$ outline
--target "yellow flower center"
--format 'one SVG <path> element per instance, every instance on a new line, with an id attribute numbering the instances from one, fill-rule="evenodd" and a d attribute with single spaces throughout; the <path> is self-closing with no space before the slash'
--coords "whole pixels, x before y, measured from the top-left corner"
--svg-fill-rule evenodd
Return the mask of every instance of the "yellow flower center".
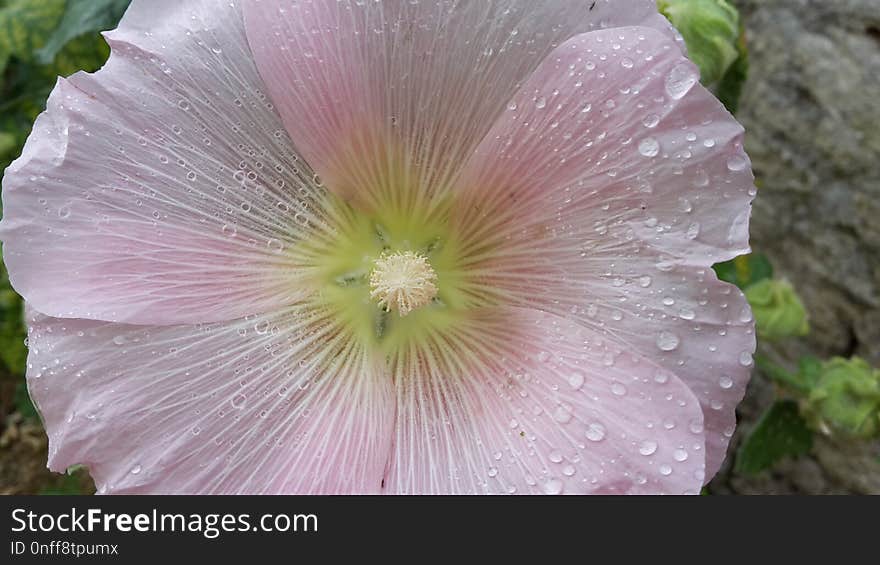
<path id="1" fill-rule="evenodd" d="M 436 285 L 437 275 L 426 258 L 410 251 L 385 254 L 376 260 L 369 278 L 370 288 L 370 297 L 377 300 L 379 305 L 387 311 L 396 308 L 400 316 L 405 316 L 412 311 L 429 303 L 437 296 L 438 290 Z"/>

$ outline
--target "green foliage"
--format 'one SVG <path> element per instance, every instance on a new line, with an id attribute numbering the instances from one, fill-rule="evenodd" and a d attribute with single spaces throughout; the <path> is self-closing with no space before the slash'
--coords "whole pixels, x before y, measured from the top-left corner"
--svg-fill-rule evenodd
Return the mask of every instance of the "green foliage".
<path id="1" fill-rule="evenodd" d="M 815 369 L 814 377 L 815 381 L 807 398 L 804 411 L 809 420 L 817 429 L 852 438 L 869 439 L 880 435 L 880 369 L 872 368 L 865 360 L 858 358 L 846 359 L 838 357 L 828 360 Z"/>
<path id="2" fill-rule="evenodd" d="M 772 277 L 773 275 L 773 268 L 766 256 L 756 253 L 740 256 L 730 261 L 717 264 L 714 267 L 719 279 L 733 284 L 742 289 L 746 288 L 750 285 Z"/>
<path id="3" fill-rule="evenodd" d="M 748 75 L 749 67 L 749 61 L 744 29 L 741 25 L 739 38 L 736 43 L 738 56 L 735 62 L 731 65 L 718 84 L 715 89 L 718 97 L 730 113 L 734 114 L 738 111 L 740 98 Z"/>
<path id="4" fill-rule="evenodd" d="M 65 0 L 8 0 L 0 4 L 0 72 L 4 71 L 9 61 L 13 57 L 29 62 L 33 61 L 35 52 L 42 44 L 56 26 L 63 12 Z"/>
<path id="5" fill-rule="evenodd" d="M 745 295 L 752 309 L 755 318 L 758 336 L 768 340 L 776 340 L 788 337 L 805 335 L 809 332 L 808 315 L 800 299 L 791 284 L 784 280 L 772 279 L 764 279 L 745 288 Z"/>
<path id="6" fill-rule="evenodd" d="M 10 287 L 5 266 L 0 262 L 0 363 L 6 375 L 20 375 L 24 373 L 27 354 L 27 350 L 25 346 L 26 331 L 23 324 L 23 305 L 19 297 Z"/>
<path id="7" fill-rule="evenodd" d="M 15 410 L 26 419 L 31 420 L 39 420 L 39 415 L 30 398 L 25 380 L 18 383 L 15 390 L 14 402 Z"/>
<path id="8" fill-rule="evenodd" d="M 771 467 L 778 461 L 785 457 L 795 457 L 805 454 L 811 449 L 813 440 L 812 433 L 801 416 L 797 403 L 789 400 L 780 400 L 773 404 L 757 423 L 738 450 L 734 468 L 735 472 L 743 474 L 754 474 Z"/>
<path id="9" fill-rule="evenodd" d="M 680 32 L 686 41 L 689 57 L 699 66 L 701 73 L 701 82 L 705 85 L 713 85 L 719 82 L 738 57 L 737 42 L 739 35 L 739 15 L 736 9 L 724 0 L 658 0 L 658 8 Z"/>
<path id="10" fill-rule="evenodd" d="M 763 355 L 759 354 L 755 356 L 755 363 L 762 373 L 773 381 L 790 391 L 803 395 L 809 394 L 814 382 L 811 375 L 804 370 L 800 370 L 796 372 L 792 372 L 781 366 L 771 361 Z M 812 367 L 812 362 L 819 363 L 814 357 L 806 357 L 801 360 L 801 367 L 808 366 Z"/>
<path id="11" fill-rule="evenodd" d="M 93 488 L 88 488 L 92 485 L 85 467 L 77 465 L 68 469 L 66 474 L 60 477 L 60 479 L 50 486 L 42 489 L 38 494 L 43 495 L 79 495 L 93 493 Z"/>
<path id="12" fill-rule="evenodd" d="M 102 65 L 110 50 L 98 33 L 89 33 L 76 38 L 62 47 L 48 64 L 42 64 L 35 55 L 62 20 L 65 7 L 65 0 L 10 0 L 0 11 L 0 35 L 0 68 L 3 72 L 0 87 L 0 168 L 5 169 L 20 152 L 36 117 L 45 107 L 45 102 L 59 75 L 67 76 L 79 70 L 94 71 Z"/>
<path id="13" fill-rule="evenodd" d="M 36 51 L 38 61 L 44 64 L 50 64 L 65 45 L 75 38 L 88 33 L 112 28 L 121 17 L 125 10 L 130 0 L 67 0 L 63 15 L 58 25 L 43 47 Z"/>

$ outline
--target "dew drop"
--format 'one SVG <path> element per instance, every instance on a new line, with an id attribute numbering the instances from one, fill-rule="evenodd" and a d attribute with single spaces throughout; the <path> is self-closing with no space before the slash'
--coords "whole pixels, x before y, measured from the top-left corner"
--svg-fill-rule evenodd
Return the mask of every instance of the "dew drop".
<path id="1" fill-rule="evenodd" d="M 680 345 L 680 339 L 676 334 L 664 330 L 659 333 L 656 340 L 656 344 L 659 349 L 663 351 L 673 351 Z"/>
<path id="2" fill-rule="evenodd" d="M 698 79 L 697 73 L 693 69 L 691 65 L 687 63 L 681 63 L 672 69 L 670 73 L 666 76 L 665 85 L 667 94 L 672 98 L 677 100 L 683 97 L 696 83 Z"/>
<path id="3" fill-rule="evenodd" d="M 586 436 L 590 441 L 597 442 L 602 441 L 605 437 L 606 433 L 606 429 L 602 424 L 596 423 L 591 423 L 588 427 L 586 432 Z"/>
<path id="4" fill-rule="evenodd" d="M 646 440 L 641 443 L 639 449 L 639 453 L 645 456 L 649 456 L 653 454 L 657 451 L 658 445 L 656 441 L 650 440 Z"/>
<path id="5" fill-rule="evenodd" d="M 656 157 L 659 153 L 660 147 L 659 143 L 654 137 L 648 137 L 640 141 L 638 148 L 640 154 L 646 157 Z"/>
<path id="6" fill-rule="evenodd" d="M 241 409 L 244 405 L 246 401 L 246 396 L 242 394 L 238 394 L 232 398 L 231 403 L 233 407 L 237 409 Z"/>
<path id="7" fill-rule="evenodd" d="M 733 385 L 733 381 L 731 377 L 727 375 L 722 375 L 719 379 L 719 386 L 723 389 L 730 389 Z"/>
<path id="8" fill-rule="evenodd" d="M 683 462 L 688 459 L 688 454 L 686 450 L 682 449 L 676 449 L 673 453 L 673 459 L 679 462 Z"/>
<path id="9" fill-rule="evenodd" d="M 536 99 L 535 104 L 536 108 L 541 109 L 545 108 L 547 103 L 545 97 L 538 97 L 540 98 Z"/>
<path id="10" fill-rule="evenodd" d="M 728 169 L 735 172 L 745 170 L 748 166 L 748 161 L 744 156 L 740 155 L 733 155 L 728 159 L 727 164 Z"/>
<path id="11" fill-rule="evenodd" d="M 563 483 L 560 479 L 552 478 L 543 483 L 543 490 L 545 494 L 550 495 L 557 495 L 563 493 Z"/>
<path id="12" fill-rule="evenodd" d="M 668 465 L 663 465 L 659 466 L 659 471 L 661 475 L 666 476 L 670 475 L 672 472 L 672 468 Z"/>
<path id="13" fill-rule="evenodd" d="M 556 422 L 563 424 L 570 422 L 572 418 L 572 413 L 568 409 L 563 406 L 559 406 L 554 412 L 553 417 Z"/>
<path id="14" fill-rule="evenodd" d="M 570 375 L 568 379 L 568 383 L 573 390 L 579 390 L 583 385 L 585 381 L 585 377 L 583 373 L 579 372 L 575 372 Z"/>

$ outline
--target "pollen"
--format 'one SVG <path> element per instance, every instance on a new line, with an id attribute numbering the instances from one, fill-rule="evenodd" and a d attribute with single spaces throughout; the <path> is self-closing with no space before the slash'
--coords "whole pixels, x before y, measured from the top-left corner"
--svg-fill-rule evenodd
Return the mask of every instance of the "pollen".
<path id="1" fill-rule="evenodd" d="M 436 285 L 437 275 L 426 258 L 410 251 L 385 254 L 376 260 L 369 279 L 371 298 L 378 300 L 378 304 L 387 311 L 396 308 L 400 316 L 405 316 L 414 310 L 431 302 L 438 293 L 438 289 Z"/>

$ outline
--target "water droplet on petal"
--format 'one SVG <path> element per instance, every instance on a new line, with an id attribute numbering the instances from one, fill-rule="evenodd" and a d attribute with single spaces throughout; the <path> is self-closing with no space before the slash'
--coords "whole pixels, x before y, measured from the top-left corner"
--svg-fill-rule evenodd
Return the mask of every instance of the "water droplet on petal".
<path id="1" fill-rule="evenodd" d="M 642 123 L 647 128 L 654 128 L 659 124 L 660 118 L 657 114 L 651 114 L 644 119 Z"/>
<path id="2" fill-rule="evenodd" d="M 650 440 L 646 440 L 641 443 L 639 449 L 639 453 L 645 456 L 649 456 L 653 454 L 657 451 L 658 445 L 656 441 Z"/>
<path id="3" fill-rule="evenodd" d="M 727 164 L 728 169 L 735 172 L 745 170 L 748 166 L 748 161 L 744 156 L 740 155 L 734 155 L 728 159 Z"/>
<path id="4" fill-rule="evenodd" d="M 568 409 L 563 406 L 559 406 L 554 412 L 553 417 L 556 422 L 563 424 L 568 423 L 572 418 L 572 413 Z"/>
<path id="5" fill-rule="evenodd" d="M 555 478 L 551 478 L 544 483 L 543 488 L 544 493 L 550 495 L 557 495 L 562 493 L 564 485 L 562 481 Z"/>
<path id="6" fill-rule="evenodd" d="M 585 381 L 585 377 L 583 373 L 579 372 L 575 372 L 570 375 L 568 379 L 568 383 L 573 390 L 579 390 L 583 385 Z"/>
<path id="7" fill-rule="evenodd" d="M 659 142 L 655 138 L 651 137 L 648 137 L 640 141 L 638 148 L 640 154 L 646 157 L 653 157 L 659 154 L 660 148 Z"/>
<path id="8" fill-rule="evenodd" d="M 606 432 L 606 428 L 601 424 L 597 423 L 593 423 L 588 426 L 586 433 L 586 437 L 591 441 L 596 442 L 601 441 L 605 438 Z"/>
<path id="9" fill-rule="evenodd" d="M 656 340 L 656 344 L 659 349 L 663 351 L 673 351 L 679 346 L 680 340 L 676 334 L 664 330 L 659 333 Z"/>
<path id="10" fill-rule="evenodd" d="M 667 94 L 672 98 L 677 100 L 681 98 L 695 85 L 698 80 L 698 75 L 690 64 L 686 63 L 681 63 L 672 69 L 666 78 L 665 85 Z"/>

